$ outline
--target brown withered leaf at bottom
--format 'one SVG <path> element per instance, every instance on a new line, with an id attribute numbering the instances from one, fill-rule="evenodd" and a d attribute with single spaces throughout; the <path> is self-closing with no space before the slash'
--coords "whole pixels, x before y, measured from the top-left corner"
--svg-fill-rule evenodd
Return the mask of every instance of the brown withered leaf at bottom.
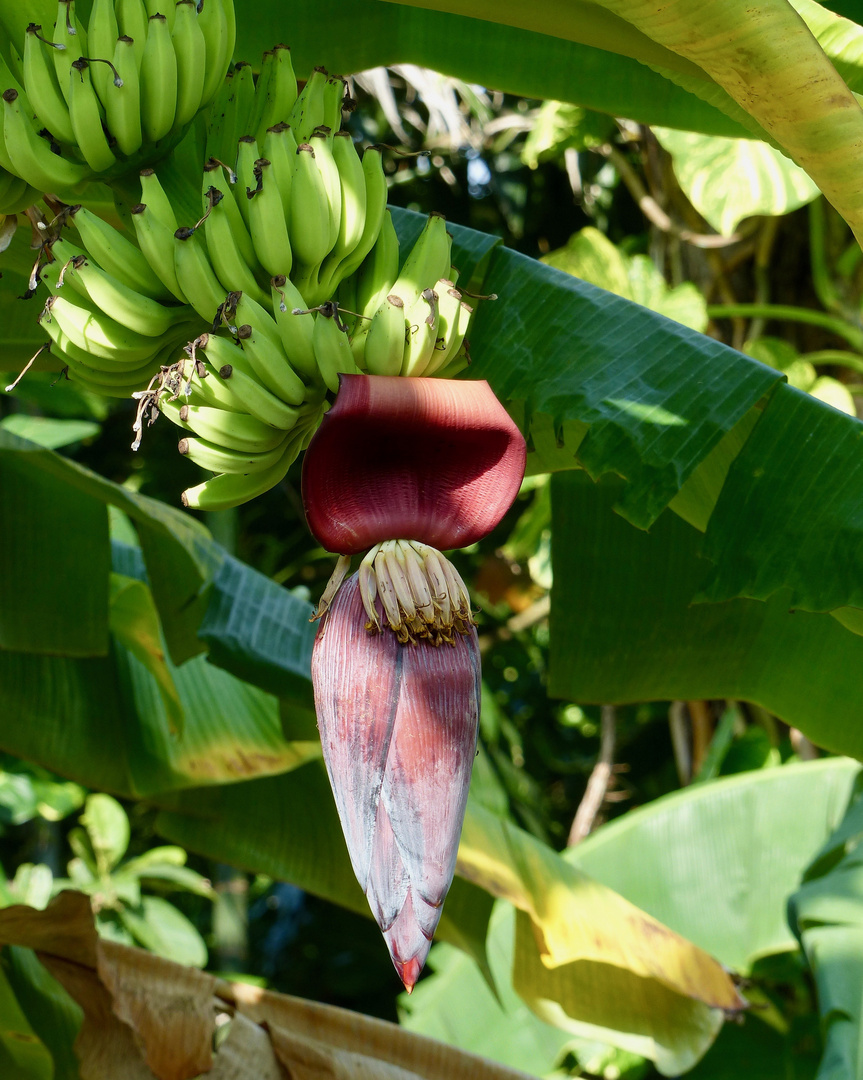
<path id="1" fill-rule="evenodd" d="M 84 1021 L 75 1045 L 82 1080 L 190 1080 L 203 1074 L 210 1080 L 530 1080 L 525 1075 L 409 1032 L 395 1025 L 337 1008 L 221 980 L 142 951 L 97 938 L 87 896 L 69 891 L 59 895 L 44 912 L 18 905 L 0 911 L 0 943 L 36 947 L 38 957 L 84 1011 Z M 217 1051 L 212 1051 L 217 1024 L 230 1023 L 227 1035 Z"/>

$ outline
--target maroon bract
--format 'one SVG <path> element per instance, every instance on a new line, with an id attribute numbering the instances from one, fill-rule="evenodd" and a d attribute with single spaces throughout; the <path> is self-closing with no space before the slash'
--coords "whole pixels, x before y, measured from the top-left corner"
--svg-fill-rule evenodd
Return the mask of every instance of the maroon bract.
<path id="1" fill-rule="evenodd" d="M 327 550 L 349 556 L 391 538 L 413 539 L 443 550 L 467 546 L 487 535 L 501 519 L 518 493 L 524 470 L 526 449 L 522 435 L 486 382 L 359 375 L 341 375 L 338 396 L 307 449 L 303 469 L 303 499 L 310 530 Z"/>
<path id="2" fill-rule="evenodd" d="M 320 625 L 313 652 L 312 671 L 317 715 L 324 756 L 353 868 L 389 947 L 394 964 L 408 991 L 412 990 L 425 961 L 454 872 L 476 745 L 480 696 L 480 661 L 475 627 L 456 633 L 451 644 L 436 645 L 424 640 L 405 645 L 391 632 L 369 632 L 357 574 L 342 585 Z M 378 599 L 378 615 L 385 624 L 385 613 Z"/>

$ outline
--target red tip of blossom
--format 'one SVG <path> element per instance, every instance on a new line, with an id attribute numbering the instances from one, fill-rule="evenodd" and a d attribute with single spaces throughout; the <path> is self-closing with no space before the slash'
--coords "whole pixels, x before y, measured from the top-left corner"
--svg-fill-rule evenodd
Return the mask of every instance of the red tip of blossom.
<path id="1" fill-rule="evenodd" d="M 387 539 L 400 538 L 417 540 L 443 550 L 471 545 L 489 533 L 501 519 L 517 495 L 524 472 L 526 449 L 522 435 L 486 382 L 359 375 L 341 375 L 338 396 L 307 449 L 303 469 L 303 499 L 310 530 L 328 551 L 353 555 Z"/>
<path id="2" fill-rule="evenodd" d="M 423 964 L 418 958 L 415 957 L 403 963 L 394 959 L 394 964 L 399 977 L 403 983 L 408 994 L 411 994 L 422 970 Z"/>

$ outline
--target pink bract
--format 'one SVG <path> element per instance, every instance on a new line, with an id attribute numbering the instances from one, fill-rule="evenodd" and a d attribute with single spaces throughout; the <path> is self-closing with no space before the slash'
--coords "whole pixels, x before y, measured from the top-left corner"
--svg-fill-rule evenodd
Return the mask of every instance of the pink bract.
<path id="1" fill-rule="evenodd" d="M 385 540 L 396 538 L 417 540 L 443 550 L 467 546 L 487 535 L 503 517 L 519 490 L 527 453 L 522 435 L 486 382 L 341 374 L 339 394 L 306 451 L 303 469 L 303 500 L 310 530 L 328 551 L 353 555 Z"/>

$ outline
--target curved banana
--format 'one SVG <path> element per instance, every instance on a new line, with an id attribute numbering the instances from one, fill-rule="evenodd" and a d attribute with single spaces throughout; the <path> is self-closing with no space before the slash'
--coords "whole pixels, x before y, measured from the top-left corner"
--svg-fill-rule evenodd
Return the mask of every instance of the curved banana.
<path id="1" fill-rule="evenodd" d="M 304 142 L 297 147 L 297 168 L 292 181 L 292 200 L 297 212 L 291 214 L 289 225 L 289 234 L 292 251 L 299 265 L 298 274 L 304 280 L 316 279 L 317 268 L 330 249 L 330 207 L 323 176 L 314 159 L 315 152 L 311 145 Z M 303 288 L 295 274 L 295 278 L 302 293 Z M 306 296 L 307 301 L 311 304 L 313 300 Z"/>
<path id="2" fill-rule="evenodd" d="M 29 185 L 26 180 L 9 173 L 5 174 L 11 178 L 0 199 L 0 214 L 7 215 L 12 215 L 20 213 L 41 199 L 42 193 Z"/>
<path id="3" fill-rule="evenodd" d="M 186 508 L 212 511 L 229 509 L 240 505 L 268 491 L 282 480 L 302 448 L 301 436 L 287 439 L 282 455 L 277 464 L 261 472 L 245 474 L 223 473 L 183 492 L 181 498 Z"/>
<path id="4" fill-rule="evenodd" d="M 68 263 L 64 278 L 78 293 L 88 299 L 117 322 L 146 337 L 162 337 L 180 322 L 189 321 L 193 313 L 186 307 L 168 307 L 134 290 L 87 258 L 85 253 L 61 237 L 52 246 L 52 253 L 64 264 Z"/>
<path id="5" fill-rule="evenodd" d="M 203 0 L 199 13 L 199 26 L 204 37 L 206 49 L 206 73 L 201 100 L 206 104 L 215 96 L 226 75 L 234 51 L 236 34 L 234 13 L 232 0 Z"/>
<path id="6" fill-rule="evenodd" d="M 194 118 L 203 103 L 207 55 L 206 42 L 198 20 L 197 8 L 193 0 L 179 0 L 175 9 L 175 18 L 171 33 L 177 63 L 177 99 L 174 123 L 176 127 L 183 127 Z"/>
<path id="7" fill-rule="evenodd" d="M 51 48 L 41 40 L 41 25 L 30 23 L 26 29 L 23 58 L 25 84 L 30 102 L 36 115 L 43 126 L 49 130 L 56 140 L 70 144 L 75 140 L 65 95 L 60 90 L 53 61 L 49 61 L 47 51 Z"/>
<path id="8" fill-rule="evenodd" d="M 102 123 L 102 109 L 91 80 L 88 60 L 80 58 L 72 62 L 69 78 L 70 82 L 68 102 L 71 124 L 79 150 L 87 163 L 94 172 L 104 172 L 116 163 L 116 158 L 109 145 Z"/>
<path id="9" fill-rule="evenodd" d="M 164 223 L 147 204 L 141 203 L 131 208 L 131 217 L 141 252 L 152 271 L 170 293 L 183 304 L 189 303 L 186 294 L 180 284 L 174 260 L 174 230 Z"/>
<path id="10" fill-rule="evenodd" d="M 88 56 L 105 60 L 112 60 L 116 42 L 120 32 L 115 12 L 113 0 L 93 0 L 87 29 L 88 41 Z M 102 104 L 107 105 L 106 90 L 114 78 L 107 64 L 96 64 L 91 71 L 91 80 Z"/>
<path id="11" fill-rule="evenodd" d="M 183 227 L 174 232 L 174 266 L 177 280 L 188 301 L 198 314 L 209 323 L 213 322 L 219 308 L 225 300 L 225 290 L 216 276 L 208 257 L 204 239 L 197 236 L 195 227 Z"/>
<path id="12" fill-rule="evenodd" d="M 175 22 L 176 13 L 174 3 L 163 0 L 144 0 L 148 18 L 152 18 L 156 14 L 162 13 L 167 21 L 169 32 L 172 32 Z"/>
<path id="13" fill-rule="evenodd" d="M 355 274 L 357 311 L 363 315 L 371 317 L 375 314 L 386 296 L 391 293 L 398 275 L 399 259 L 399 243 L 390 211 L 386 211 L 380 233 L 374 246 Z"/>
<path id="14" fill-rule="evenodd" d="M 249 200 L 249 227 L 257 259 L 270 276 L 290 274 L 293 260 L 288 230 L 284 217 L 281 195 L 269 161 L 264 157 L 257 162 L 258 184 L 253 196 Z"/>
<path id="15" fill-rule="evenodd" d="M 405 350 L 406 326 L 404 304 L 400 297 L 394 294 L 386 296 L 374 316 L 364 340 L 361 366 L 371 374 L 393 376 L 401 374 Z"/>
<path id="16" fill-rule="evenodd" d="M 366 189 L 362 163 L 350 132 L 341 130 L 333 136 L 332 155 L 338 173 L 340 209 L 340 228 L 333 250 L 326 260 L 322 269 L 321 278 L 329 277 L 330 263 L 336 265 L 352 254 L 362 238 L 366 214 Z"/>
<path id="17" fill-rule="evenodd" d="M 341 187 L 338 167 L 334 159 L 332 146 L 333 136 L 330 128 L 323 126 L 315 130 L 310 138 L 310 144 L 314 150 L 314 160 L 322 175 L 327 195 L 330 227 L 329 234 L 329 252 L 334 248 L 338 240 L 341 222 Z"/>
<path id="18" fill-rule="evenodd" d="M 325 68 L 319 67 L 313 71 L 293 105 L 288 121 L 299 144 L 307 142 L 315 128 L 326 124 L 325 95 L 328 73 Z"/>
<path id="19" fill-rule="evenodd" d="M 280 194 L 284 219 L 287 225 L 290 220 L 292 204 L 292 182 L 297 160 L 297 143 L 288 124 L 280 123 L 266 130 L 263 140 L 262 156 L 271 162 L 271 173 Z"/>
<path id="20" fill-rule="evenodd" d="M 223 337 L 211 334 L 202 336 L 199 347 L 205 354 L 211 367 L 218 372 L 218 378 L 227 384 L 228 390 L 249 414 L 271 426 L 289 430 L 295 425 L 299 417 L 298 410 L 284 402 L 263 385 L 243 348 Z"/>
<path id="21" fill-rule="evenodd" d="M 449 378 L 468 367 L 470 360 L 465 339 L 474 310 L 470 305 L 460 299 L 455 314 L 446 313 L 447 323 L 441 327 L 445 331 L 444 348 L 436 351 L 432 361 L 423 374 Z"/>
<path id="22" fill-rule="evenodd" d="M 90 169 L 84 164 L 72 161 L 53 152 L 49 143 L 38 134 L 22 108 L 22 98 L 15 89 L 9 88 L 3 94 L 3 133 L 5 146 L 15 173 L 43 192 L 73 189 L 90 176 Z"/>
<path id="23" fill-rule="evenodd" d="M 164 344 L 157 339 L 144 337 L 122 326 L 106 315 L 91 302 L 78 294 L 67 293 L 60 297 L 55 291 L 46 306 L 40 321 L 44 326 L 46 319 L 56 320 L 60 328 L 73 344 L 92 356 L 119 364 L 139 365 L 150 359 Z"/>
<path id="24" fill-rule="evenodd" d="M 52 53 L 58 85 L 61 92 L 68 102 L 69 98 L 70 70 L 72 62 L 79 57 L 87 56 L 87 36 L 77 18 L 74 0 L 59 0 L 56 19 L 52 38 L 53 44 Z"/>
<path id="25" fill-rule="evenodd" d="M 449 273 L 451 261 L 451 240 L 446 230 L 446 222 L 444 216 L 432 211 L 420 235 L 409 252 L 393 287 L 393 291 L 404 298 L 409 309 L 422 292 Z"/>
<path id="26" fill-rule="evenodd" d="M 355 374 L 359 372 L 353 357 L 347 335 L 339 329 L 334 318 L 325 316 L 320 312 L 315 315 L 314 334 L 313 338 L 316 358 L 321 377 L 329 390 L 336 393 L 339 385 L 338 375 L 342 373 Z"/>
<path id="27" fill-rule="evenodd" d="M 324 108 L 324 118 L 322 122 L 334 132 L 338 131 L 342 122 L 342 106 L 344 101 L 346 86 L 345 80 L 340 76 L 329 76 L 323 90 Z"/>
<path id="28" fill-rule="evenodd" d="M 320 378 L 314 350 L 313 338 L 314 330 L 314 316 L 310 314 L 294 315 L 294 309 L 305 309 L 305 302 L 299 291 L 290 279 L 283 276 L 273 277 L 271 284 L 274 317 L 283 347 L 292 366 L 307 383 L 314 382 Z"/>
<path id="29" fill-rule="evenodd" d="M 231 230 L 234 234 L 234 240 L 244 260 L 253 272 L 258 272 L 260 268 L 255 252 L 254 245 L 236 201 L 232 187 L 225 175 L 225 166 L 211 158 L 204 166 L 203 204 L 205 212 L 215 199 L 222 208 L 223 213 L 227 215 Z M 213 187 L 223 196 L 223 200 L 217 200 L 210 194 Z"/>
<path id="30" fill-rule="evenodd" d="M 321 286 L 324 292 L 331 293 L 339 282 L 354 273 L 375 245 L 383 224 L 387 200 L 387 188 L 386 177 L 383 169 L 382 154 L 379 147 L 371 146 L 365 148 L 362 158 L 362 164 L 366 195 L 366 205 L 362 233 L 360 239 L 352 252 L 333 269 L 328 280 L 321 279 Z"/>
<path id="31" fill-rule="evenodd" d="M 116 17 L 118 26 L 118 35 L 132 38 L 139 71 L 147 37 L 149 16 L 143 0 L 114 0 Z"/>
<path id="32" fill-rule="evenodd" d="M 115 139 L 119 148 L 124 155 L 131 156 L 141 148 L 144 139 L 141 118 L 141 91 L 138 63 L 135 52 L 135 43 L 132 38 L 124 35 L 117 38 L 113 53 L 112 63 L 122 84 L 118 87 L 116 79 L 109 80 L 104 91 L 104 101 L 107 127 Z"/>
<path id="33" fill-rule="evenodd" d="M 239 291 L 250 294 L 260 303 L 268 304 L 268 298 L 256 279 L 252 268 L 246 260 L 240 247 L 239 238 L 246 230 L 231 194 L 225 195 L 217 188 L 212 186 L 209 195 L 210 208 L 203 226 L 209 258 L 218 279 L 226 292 Z M 231 211 L 237 215 L 239 230 L 231 219 Z"/>
<path id="34" fill-rule="evenodd" d="M 247 228 L 251 233 L 249 202 L 251 197 L 250 193 L 254 193 L 258 186 L 259 177 L 255 174 L 256 164 L 259 158 L 257 142 L 253 136 L 245 135 L 240 138 L 237 145 L 236 172 L 237 180 L 234 186 L 234 197 Z"/>
<path id="35" fill-rule="evenodd" d="M 181 455 L 187 456 L 200 467 L 215 473 L 252 474 L 271 468 L 279 462 L 284 452 L 284 446 L 281 442 L 273 449 L 264 453 L 242 452 L 228 449 L 197 436 L 186 436 L 178 442 L 178 450 Z"/>
<path id="36" fill-rule="evenodd" d="M 154 216 L 173 232 L 178 228 L 178 224 L 173 206 L 154 169 L 147 167 L 140 172 L 142 202 L 149 207 Z"/>
<path id="37" fill-rule="evenodd" d="M 266 80 L 258 85 L 256 92 L 257 100 L 250 133 L 255 135 L 259 144 L 263 142 L 268 129 L 278 124 L 287 122 L 297 98 L 297 80 L 293 69 L 290 48 L 283 44 L 277 44 L 269 54 Z"/>
<path id="38" fill-rule="evenodd" d="M 250 134 L 251 115 L 255 102 L 255 91 L 253 73 L 249 64 L 240 61 L 224 79 L 211 109 L 205 156 L 219 160 L 233 168 L 236 164 L 237 144 L 242 136 Z"/>
<path id="39" fill-rule="evenodd" d="M 178 426 L 225 448 L 242 452 L 267 452 L 282 442 L 285 432 L 267 425 L 247 413 L 231 412 L 219 408 L 181 404 L 160 399 L 159 410 Z"/>
<path id="40" fill-rule="evenodd" d="M 245 324 L 238 325 L 237 337 L 250 368 L 265 387 L 288 405 L 301 405 L 305 399 L 307 391 L 303 382 L 293 369 L 287 356 L 280 343 L 275 343 L 266 334 L 259 332 L 257 325 Z"/>
<path id="41" fill-rule="evenodd" d="M 438 335 L 438 295 L 433 288 L 426 288 L 405 313 L 407 334 L 401 374 L 414 377 L 423 375 L 433 357 Z"/>
<path id="42" fill-rule="evenodd" d="M 56 355 L 59 350 L 81 368 L 83 375 L 93 381 L 101 381 L 108 385 L 126 385 L 128 381 L 139 379 L 142 371 L 151 367 L 159 349 L 158 342 L 151 353 L 142 359 L 127 360 L 122 353 L 113 353 L 110 358 L 86 348 L 82 348 L 63 328 L 59 321 L 51 315 L 58 298 L 51 297 L 39 319 L 40 327 L 48 334 L 58 349 L 52 350 Z"/>
<path id="43" fill-rule="evenodd" d="M 177 58 L 167 18 L 160 12 L 149 17 L 147 36 L 142 56 L 140 73 L 141 87 L 141 109 L 142 129 L 146 140 L 157 142 L 172 130 L 177 112 L 178 70 Z"/>

